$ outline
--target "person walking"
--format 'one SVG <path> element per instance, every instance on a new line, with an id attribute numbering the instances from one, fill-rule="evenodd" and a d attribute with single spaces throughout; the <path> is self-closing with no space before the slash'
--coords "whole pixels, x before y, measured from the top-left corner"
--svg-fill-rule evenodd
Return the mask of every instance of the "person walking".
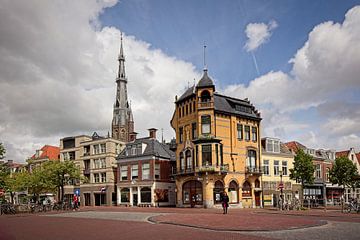
<path id="1" fill-rule="evenodd" d="M 222 200 L 223 214 L 227 214 L 228 212 L 229 203 L 228 205 L 229 202 L 229 198 L 226 192 L 224 192 L 223 195 Z"/>

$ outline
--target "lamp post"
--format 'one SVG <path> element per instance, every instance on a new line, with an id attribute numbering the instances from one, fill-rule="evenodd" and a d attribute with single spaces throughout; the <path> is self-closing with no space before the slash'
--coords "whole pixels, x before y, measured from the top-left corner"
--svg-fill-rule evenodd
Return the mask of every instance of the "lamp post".
<path id="1" fill-rule="evenodd" d="M 280 209 L 283 210 L 284 199 L 283 194 L 283 186 L 284 188 L 282 178 L 283 174 L 282 176 L 283 173 L 282 170 L 279 171 L 280 177 L 280 182 L 279 186 L 280 190 L 280 194 L 281 204 Z"/>

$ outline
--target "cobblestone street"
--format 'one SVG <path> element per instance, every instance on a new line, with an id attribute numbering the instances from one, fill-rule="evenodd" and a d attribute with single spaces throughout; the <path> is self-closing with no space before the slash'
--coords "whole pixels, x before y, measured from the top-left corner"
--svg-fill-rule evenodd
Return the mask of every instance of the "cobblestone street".
<path id="1" fill-rule="evenodd" d="M 75 235 L 77 239 L 119 239 L 120 235 L 122 239 L 187 239 L 191 238 L 202 239 L 323 239 L 357 239 L 360 234 L 360 215 L 354 214 L 344 214 L 338 211 L 321 211 L 291 212 L 283 213 L 266 210 L 243 210 L 233 209 L 228 215 L 224 215 L 217 209 L 186 209 L 164 208 L 159 209 L 149 208 L 85 208 L 78 212 L 68 212 L 37 215 L 26 214 L 0 217 L 0 239 L 49 239 L 49 235 L 53 239 L 73 239 Z"/>

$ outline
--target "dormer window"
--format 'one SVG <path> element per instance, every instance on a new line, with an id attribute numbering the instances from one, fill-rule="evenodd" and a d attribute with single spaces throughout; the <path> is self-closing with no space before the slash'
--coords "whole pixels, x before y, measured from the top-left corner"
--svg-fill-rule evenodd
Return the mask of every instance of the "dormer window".
<path id="1" fill-rule="evenodd" d="M 201 102 L 209 102 L 211 101 L 211 97 L 209 91 L 205 90 L 203 92 L 202 90 L 201 97 Z"/>
<path id="2" fill-rule="evenodd" d="M 280 153 L 280 141 L 275 139 L 266 139 L 266 151 L 269 152 Z"/>

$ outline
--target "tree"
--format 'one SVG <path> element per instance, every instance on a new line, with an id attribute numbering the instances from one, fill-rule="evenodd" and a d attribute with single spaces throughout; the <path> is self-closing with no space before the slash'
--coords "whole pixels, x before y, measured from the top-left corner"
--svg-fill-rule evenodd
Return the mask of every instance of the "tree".
<path id="1" fill-rule="evenodd" d="M 0 142 L 0 159 L 3 159 L 5 156 L 6 150 L 4 146 L 3 147 L 3 143 Z"/>
<path id="2" fill-rule="evenodd" d="M 5 186 L 4 188 L 6 192 L 10 193 L 11 201 L 13 204 L 14 202 L 15 191 L 16 192 L 23 191 L 27 189 L 28 182 L 29 178 L 29 174 L 26 172 L 20 172 L 18 173 L 8 174 L 5 179 Z"/>
<path id="3" fill-rule="evenodd" d="M 314 166 L 312 162 L 312 156 L 308 154 L 307 154 L 301 149 L 299 150 L 298 150 L 294 159 L 294 168 L 290 170 L 290 179 L 294 180 L 299 183 L 301 183 L 301 192 L 300 197 L 301 195 L 303 199 L 303 193 L 304 185 L 307 184 L 312 184 L 314 181 L 314 170 L 315 170 Z M 303 204 L 303 200 L 302 198 L 301 200 L 301 204 Z"/>
<path id="4" fill-rule="evenodd" d="M 63 201 L 64 197 L 64 187 L 68 182 L 72 182 L 80 180 L 80 171 L 73 161 L 66 161 L 62 162 L 56 161 L 49 161 L 44 164 L 43 168 L 45 171 L 47 176 L 48 176 L 52 186 L 54 189 L 58 189 L 59 197 L 60 195 L 60 201 Z"/>
<path id="5" fill-rule="evenodd" d="M 51 178 L 47 170 L 44 169 L 39 167 L 39 168 L 34 169 L 31 174 L 29 174 L 28 173 L 26 186 L 28 189 L 29 194 L 33 194 L 37 200 L 39 199 L 39 195 L 43 193 L 52 192 L 54 191 L 54 187 L 52 183 Z"/>
<path id="6" fill-rule="evenodd" d="M 336 184 L 343 186 L 350 187 L 354 189 L 356 187 L 357 183 L 356 179 L 358 174 L 356 165 L 349 159 L 345 157 L 338 157 L 340 158 L 336 158 L 333 166 L 329 173 L 329 178 L 331 183 Z"/>

